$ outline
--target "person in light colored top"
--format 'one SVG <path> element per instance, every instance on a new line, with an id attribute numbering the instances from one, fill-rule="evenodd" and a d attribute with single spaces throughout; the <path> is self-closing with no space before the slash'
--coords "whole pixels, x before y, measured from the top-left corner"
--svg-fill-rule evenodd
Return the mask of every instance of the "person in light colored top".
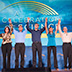
<path id="1" fill-rule="evenodd" d="M 24 32 L 23 29 L 22 24 L 19 24 L 18 26 L 19 32 L 13 28 L 13 30 L 15 37 L 15 43 L 16 41 L 15 48 L 15 54 L 16 58 L 15 63 L 15 68 L 18 68 L 19 64 L 19 54 L 21 54 L 21 58 L 20 67 L 23 68 L 24 66 L 24 58 L 25 50 L 25 46 L 24 41 L 25 43 L 25 38 L 27 31 L 27 30 L 26 28 Z M 12 19 L 9 19 L 10 27 L 13 27 L 11 20 Z"/>
<path id="2" fill-rule="evenodd" d="M 67 69 L 67 57 L 68 59 L 69 65 L 69 69 L 71 69 L 71 64 L 72 60 L 71 59 L 72 55 L 71 51 L 72 53 L 71 42 L 72 36 L 72 32 L 68 33 L 67 31 L 68 31 L 67 27 L 63 27 L 63 31 L 65 32 L 62 32 L 60 24 L 61 22 L 61 20 L 59 18 L 58 25 L 59 33 L 60 33 L 63 43 L 63 47 L 62 45 L 63 50 L 64 60 L 64 66 L 66 71 Z"/>
<path id="3" fill-rule="evenodd" d="M 53 32 L 53 28 L 51 27 L 50 26 L 48 30 L 47 26 L 47 22 L 45 26 L 47 27 L 45 27 L 47 36 L 48 36 L 48 40 L 47 49 L 48 54 L 47 63 L 47 67 L 51 69 L 51 59 L 50 61 L 51 50 L 53 50 L 54 60 L 54 67 L 57 69 L 55 70 L 60 70 L 58 68 L 57 59 L 56 54 L 57 56 L 56 52 L 56 48 L 55 35 L 57 34 L 58 26 L 56 26 L 56 30 L 57 31 Z M 46 19 L 47 19 L 47 18 L 46 17 Z"/>
<path id="4" fill-rule="evenodd" d="M 1 46 L 3 57 L 3 69 L 10 68 L 10 59 L 12 47 L 12 46 L 11 42 L 12 44 L 11 38 L 12 30 L 10 30 L 10 29 L 7 25 L 4 30 L 5 33 L 0 34 L 0 38 L 1 36 L 3 40 L 2 42 L 2 46 Z M 6 65 L 6 53 L 8 57 L 7 60 L 7 68 Z"/>
<path id="5" fill-rule="evenodd" d="M 13 32 L 15 36 L 15 42 L 18 43 L 24 43 L 25 42 L 25 38 L 27 31 L 27 29 L 24 30 L 26 31 L 20 31 L 22 32 L 15 30 L 13 27 Z M 21 24 L 17 26 L 20 28 L 21 27 L 22 29 L 22 25 Z"/>

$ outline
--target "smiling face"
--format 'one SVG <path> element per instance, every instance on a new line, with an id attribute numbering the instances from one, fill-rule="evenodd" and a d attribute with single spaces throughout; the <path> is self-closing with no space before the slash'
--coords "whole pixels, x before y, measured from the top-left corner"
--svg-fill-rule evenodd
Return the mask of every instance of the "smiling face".
<path id="1" fill-rule="evenodd" d="M 6 27 L 4 31 L 6 32 L 4 33 L 9 33 L 9 27 Z"/>
<path id="2" fill-rule="evenodd" d="M 49 29 L 49 32 L 53 32 L 53 28 L 51 26 Z"/>
<path id="3" fill-rule="evenodd" d="M 68 30 L 67 27 L 64 27 L 63 30 L 65 32 L 69 31 Z"/>
<path id="4" fill-rule="evenodd" d="M 19 27 L 19 31 L 22 32 L 23 28 L 21 24 Z"/>
<path id="5" fill-rule="evenodd" d="M 34 27 L 36 28 L 34 29 L 36 29 L 40 28 L 39 27 L 38 23 L 37 25 L 36 23 Z"/>

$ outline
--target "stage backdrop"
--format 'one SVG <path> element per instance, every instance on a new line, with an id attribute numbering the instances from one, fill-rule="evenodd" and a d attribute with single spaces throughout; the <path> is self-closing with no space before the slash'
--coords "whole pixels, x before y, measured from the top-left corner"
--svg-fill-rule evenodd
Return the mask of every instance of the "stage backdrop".
<path id="1" fill-rule="evenodd" d="M 44 28 L 45 23 L 45 19 L 47 16 L 48 20 L 48 27 L 51 26 L 54 28 L 54 32 L 56 28 L 56 24 L 58 23 L 58 19 L 61 19 L 61 28 L 63 29 L 64 26 L 67 26 L 68 27 L 68 31 L 71 32 L 72 30 L 72 0 L 0 0 L 0 34 L 5 32 L 4 31 L 5 26 L 9 25 L 8 20 L 10 17 L 12 20 L 13 26 L 17 31 L 18 29 L 18 24 L 23 24 L 25 30 L 27 19 L 27 17 L 30 17 L 31 18 L 30 23 L 30 28 L 33 29 L 34 29 L 34 24 L 37 23 L 39 24 L 39 28 L 40 30 L 43 26 Z M 31 38 L 31 34 L 28 32 L 27 32 L 25 41 L 25 45 L 27 46 L 31 46 L 32 42 Z M 42 45 L 45 46 L 47 45 L 48 40 L 47 38 L 45 30 L 41 36 Z M 62 45 L 62 41 L 59 33 L 59 31 L 56 36 L 56 44 L 58 45 Z M 14 47 L 15 42 L 15 38 L 13 33 L 12 35 L 12 44 Z M 2 40 L 1 36 L 0 39 L 0 45 L 1 47 Z"/>

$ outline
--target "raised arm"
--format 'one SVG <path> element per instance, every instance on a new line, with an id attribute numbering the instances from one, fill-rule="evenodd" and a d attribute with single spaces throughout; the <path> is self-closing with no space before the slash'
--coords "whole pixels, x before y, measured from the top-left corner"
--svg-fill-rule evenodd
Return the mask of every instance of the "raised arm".
<path id="1" fill-rule="evenodd" d="M 11 27 L 10 31 L 10 35 L 11 35 L 13 31 L 13 27 Z"/>
<path id="2" fill-rule="evenodd" d="M 10 36 L 12 34 L 13 30 L 13 26 L 10 18 L 9 20 L 9 25 L 11 29 L 10 30 Z"/>
<path id="3" fill-rule="evenodd" d="M 16 31 L 13 27 L 13 25 L 11 19 L 9 19 L 9 24 L 10 22 L 9 26 L 11 27 L 10 33 L 11 35 L 13 31 L 15 35 L 18 31 Z"/>
<path id="4" fill-rule="evenodd" d="M 42 29 L 40 29 L 41 34 L 45 29 L 45 28 L 44 26 Z"/>
<path id="5" fill-rule="evenodd" d="M 33 29 L 29 28 L 29 22 L 30 18 L 28 16 L 27 21 L 27 30 L 30 32 L 32 32 L 32 30 Z"/>
<path id="6" fill-rule="evenodd" d="M 41 33 L 46 29 L 47 25 L 47 18 L 45 18 L 45 25 L 41 30 L 40 28 Z"/>
<path id="7" fill-rule="evenodd" d="M 61 20 L 59 18 L 58 23 L 58 25 L 59 33 L 62 34 L 61 25 L 60 27 Z"/>
<path id="8" fill-rule="evenodd" d="M 0 37 L 2 37 L 2 34 L 0 34 Z"/>
<path id="9" fill-rule="evenodd" d="M 45 18 L 45 26 L 46 34 L 48 34 L 47 22 L 47 18 Z"/>
<path id="10" fill-rule="evenodd" d="M 22 32 L 25 34 L 27 33 L 27 28 Z"/>

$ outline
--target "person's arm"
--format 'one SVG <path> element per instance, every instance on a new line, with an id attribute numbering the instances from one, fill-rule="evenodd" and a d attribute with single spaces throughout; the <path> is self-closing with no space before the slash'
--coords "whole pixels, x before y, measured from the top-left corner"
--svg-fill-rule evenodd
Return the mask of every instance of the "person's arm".
<path id="1" fill-rule="evenodd" d="M 2 37 L 2 34 L 0 34 L 0 37 Z"/>
<path id="2" fill-rule="evenodd" d="M 27 28 L 22 32 L 25 34 L 27 33 Z"/>
<path id="3" fill-rule="evenodd" d="M 11 28 L 10 34 L 12 34 L 12 31 L 15 35 L 18 31 L 14 29 L 14 28 L 10 26 Z"/>
<path id="4" fill-rule="evenodd" d="M 28 16 L 27 23 L 27 30 L 30 32 L 32 32 L 32 29 L 29 28 L 29 22 L 30 18 Z"/>
<path id="5" fill-rule="evenodd" d="M 71 33 L 71 39 L 72 37 L 72 31 Z"/>
<path id="6" fill-rule="evenodd" d="M 72 32 L 70 32 L 70 36 L 72 40 Z"/>
<path id="7" fill-rule="evenodd" d="M 9 19 L 9 23 L 11 23 L 9 25 L 11 29 L 10 30 L 10 36 L 12 34 L 13 30 L 13 25 L 11 21 L 11 19 Z"/>
<path id="8" fill-rule="evenodd" d="M 60 27 L 61 20 L 59 18 L 58 25 L 58 29 L 60 34 L 62 34 L 61 25 Z"/>
<path id="9" fill-rule="evenodd" d="M 41 34 L 45 29 L 45 28 L 44 26 L 42 29 L 40 29 Z"/>
<path id="10" fill-rule="evenodd" d="M 18 31 L 16 31 L 13 27 L 13 25 L 11 19 L 9 19 L 9 23 L 11 23 L 9 25 L 11 28 L 10 34 L 12 34 L 13 31 L 15 35 Z"/>
<path id="11" fill-rule="evenodd" d="M 10 32 L 10 36 L 12 34 L 13 30 L 13 26 L 13 25 L 9 27 L 11 27 Z M 10 25 L 10 24 L 9 23 L 9 25 Z"/>
<path id="12" fill-rule="evenodd" d="M 48 34 L 47 22 L 47 17 L 45 20 L 45 26 L 46 34 Z"/>
<path id="13" fill-rule="evenodd" d="M 15 35 L 19 32 L 18 31 L 13 28 L 13 32 Z"/>
<path id="14" fill-rule="evenodd" d="M 44 26 L 41 30 L 40 28 L 41 33 L 46 29 L 47 25 L 47 18 L 45 18 L 45 28 Z"/>

